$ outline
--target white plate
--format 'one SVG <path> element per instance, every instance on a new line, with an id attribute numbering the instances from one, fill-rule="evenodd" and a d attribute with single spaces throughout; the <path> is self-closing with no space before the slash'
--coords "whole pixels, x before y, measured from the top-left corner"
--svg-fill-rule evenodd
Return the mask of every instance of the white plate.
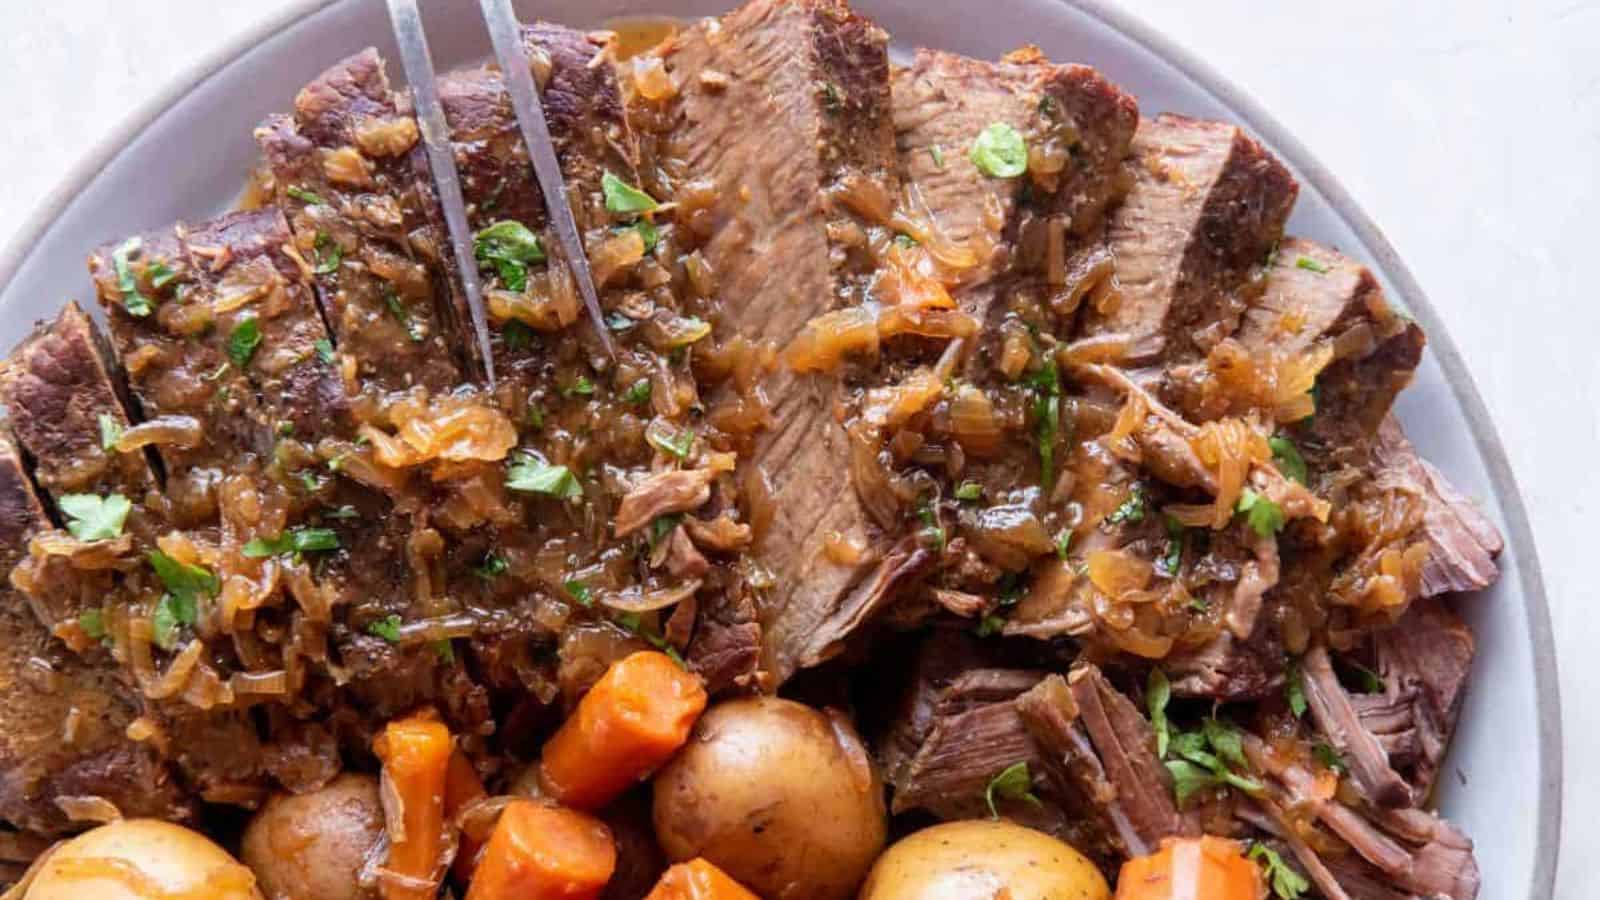
<path id="1" fill-rule="evenodd" d="M 1458 603 L 1474 628 L 1479 651 L 1459 731 L 1441 781 L 1439 805 L 1477 841 L 1485 900 L 1551 895 L 1560 822 L 1561 741 L 1556 675 L 1545 594 L 1523 504 L 1487 412 L 1440 319 L 1387 242 L 1331 175 L 1256 105 L 1203 64 L 1125 15 L 1091 0 L 858 0 L 856 5 L 892 33 L 899 51 L 922 44 L 990 58 L 1023 43 L 1038 43 L 1052 59 L 1092 64 L 1139 97 L 1145 115 L 1167 110 L 1237 121 L 1253 132 L 1295 171 L 1303 186 L 1290 226 L 1293 232 L 1331 244 L 1371 264 L 1389 292 L 1427 329 L 1429 353 L 1398 409 L 1415 444 L 1498 522 L 1509 538 L 1498 586 Z M 90 155 L 0 257 L 0 348 L 13 345 L 36 319 L 52 315 L 68 298 L 93 299 L 83 260 L 91 247 L 178 218 L 196 220 L 231 206 L 257 153 L 250 131 L 266 114 L 287 108 L 299 87 L 335 60 L 371 44 L 394 56 L 387 18 L 378 0 L 300 0 L 270 23 L 199 65 L 182 84 L 137 113 Z M 547 0 L 518 4 L 524 16 L 590 26 L 609 16 L 644 12 L 694 16 L 720 13 L 736 0 Z M 484 56 L 488 42 L 469 0 L 432 0 L 424 5 L 436 61 L 442 69 Z M 398 84 L 404 78 L 393 61 L 390 72 Z"/>

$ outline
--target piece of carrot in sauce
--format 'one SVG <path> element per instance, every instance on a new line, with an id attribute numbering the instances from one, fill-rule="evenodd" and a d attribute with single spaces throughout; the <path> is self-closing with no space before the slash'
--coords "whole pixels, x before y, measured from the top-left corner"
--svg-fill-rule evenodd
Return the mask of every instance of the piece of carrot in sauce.
<path id="1" fill-rule="evenodd" d="M 708 699 L 701 680 L 662 652 L 642 650 L 612 664 L 543 748 L 540 766 L 540 782 L 549 795 L 564 805 L 587 810 L 599 809 L 662 765 L 685 743 L 693 725 L 705 708 Z"/>
<path id="2" fill-rule="evenodd" d="M 574 810 L 544 805 L 530 800 L 514 800 L 506 806 L 480 857 L 465 900 L 592 900 L 604 889 L 616 866 L 616 847 L 608 828 L 596 818 Z"/>
<path id="3" fill-rule="evenodd" d="M 1156 853 L 1128 860 L 1122 867 L 1117 882 L 1116 900 L 1261 900 L 1265 895 L 1265 888 L 1259 867 L 1244 856 L 1242 845 L 1234 841 L 1207 835 L 1199 838 L 1167 839 Z"/>
<path id="4" fill-rule="evenodd" d="M 453 747 L 448 728 L 429 711 L 390 722 L 374 742 L 374 751 L 382 763 L 382 778 L 404 809 L 398 833 L 390 822 L 391 843 L 385 868 L 416 883 L 412 885 L 386 879 L 383 886 L 384 900 L 427 900 L 437 892 L 437 879 L 442 876 L 440 858 L 444 848 L 444 803 L 448 770 Z"/>
<path id="5" fill-rule="evenodd" d="M 747 889 L 714 865 L 702 858 L 696 858 L 690 861 L 672 866 L 662 876 L 645 900 L 759 900 L 758 896 Z"/>

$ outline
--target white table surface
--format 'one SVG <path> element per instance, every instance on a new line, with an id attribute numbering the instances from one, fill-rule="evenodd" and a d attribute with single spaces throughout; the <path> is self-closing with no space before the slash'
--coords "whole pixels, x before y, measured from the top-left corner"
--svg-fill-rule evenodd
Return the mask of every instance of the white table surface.
<path id="1" fill-rule="evenodd" d="M 1506 443 L 1529 507 L 1550 594 L 1560 661 L 1566 750 L 1565 821 L 1558 898 L 1594 897 L 1600 875 L 1600 819 L 1586 804 L 1600 800 L 1600 767 L 1591 762 L 1600 731 L 1600 707 L 1590 696 L 1600 669 L 1600 615 L 1588 607 L 1597 595 L 1586 575 L 1597 558 L 1600 506 L 1600 355 L 1588 347 L 1600 333 L 1600 99 L 1600 3 L 1582 0 L 1393 2 L 1388 0 L 1287 4 L 1242 0 L 1142 0 L 1134 10 L 1258 98 L 1337 175 L 1390 237 L 1444 317 L 1472 369 Z M 0 5 L 0 89 L 6 113 L 0 131 L 2 241 L 102 134 L 200 58 L 273 12 L 271 0 L 11 0 Z"/>

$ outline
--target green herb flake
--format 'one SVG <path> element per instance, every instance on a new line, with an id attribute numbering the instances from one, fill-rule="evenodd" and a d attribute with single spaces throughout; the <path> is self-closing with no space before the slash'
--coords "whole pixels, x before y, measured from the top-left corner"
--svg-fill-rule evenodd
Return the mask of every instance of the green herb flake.
<path id="1" fill-rule="evenodd" d="M 329 339 L 323 338 L 314 342 L 314 348 L 319 358 L 324 364 L 331 365 L 335 363 L 336 359 L 334 348 Z"/>
<path id="2" fill-rule="evenodd" d="M 642 217 L 629 225 L 621 227 L 615 230 L 620 233 L 630 230 L 636 231 L 640 236 L 643 242 L 643 252 L 647 255 L 653 252 L 659 242 L 659 228 L 649 219 Z"/>
<path id="3" fill-rule="evenodd" d="M 393 288 L 386 285 L 383 290 L 383 298 L 388 310 L 395 320 L 404 327 L 410 340 L 414 343 L 420 343 L 425 337 L 420 323 L 413 320 L 408 311 Z"/>
<path id="4" fill-rule="evenodd" d="M 1307 270 L 1319 274 L 1326 274 L 1332 270 L 1329 266 L 1319 261 L 1307 256 L 1301 255 L 1297 259 L 1295 264 L 1297 268 Z"/>
<path id="5" fill-rule="evenodd" d="M 124 425 L 110 414 L 102 413 L 98 417 L 98 422 L 100 433 L 100 442 L 103 451 L 110 452 L 114 450 L 124 431 Z"/>
<path id="6" fill-rule="evenodd" d="M 240 371 L 245 370 L 262 341 L 262 337 L 258 320 L 254 316 L 243 319 L 235 326 L 227 341 L 227 356 Z"/>
<path id="7" fill-rule="evenodd" d="M 529 429 L 533 431 L 541 431 L 544 425 L 544 410 L 541 404 L 536 400 L 530 400 L 526 416 L 526 422 Z"/>
<path id="8" fill-rule="evenodd" d="M 1298 872 L 1283 861 L 1280 855 L 1262 843 L 1254 843 L 1247 856 L 1262 863 L 1265 879 L 1271 886 L 1274 895 L 1282 900 L 1299 900 L 1311 887 L 1310 882 Z"/>
<path id="9" fill-rule="evenodd" d="M 1170 514 L 1163 517 L 1167 536 L 1167 541 L 1163 554 L 1157 561 L 1159 570 L 1168 577 L 1176 578 L 1181 568 L 1182 559 L 1187 539 L 1187 531 L 1183 523 Z"/>
<path id="10" fill-rule="evenodd" d="M 534 343 L 535 333 L 530 326 L 518 320 L 512 319 L 507 322 L 502 331 L 504 341 L 508 349 L 521 352 L 531 349 Z"/>
<path id="11" fill-rule="evenodd" d="M 1348 766 L 1339 752 L 1332 746 L 1326 742 L 1318 741 L 1312 747 L 1313 755 L 1323 767 L 1341 775 L 1348 771 Z"/>
<path id="12" fill-rule="evenodd" d="M 120 536 L 127 516 L 131 510 L 131 501 L 120 493 L 102 497 L 91 494 L 70 494 L 59 497 L 58 505 L 67 519 L 67 530 L 80 541 L 94 541 L 112 539 Z"/>
<path id="13" fill-rule="evenodd" d="M 1243 490 L 1236 506 L 1236 511 L 1244 515 L 1250 528 L 1263 537 L 1270 537 L 1282 530 L 1285 524 L 1285 517 L 1279 505 L 1261 494 L 1248 487 Z"/>
<path id="14" fill-rule="evenodd" d="M 171 651 L 176 645 L 179 629 L 184 626 L 191 626 L 197 621 L 198 613 L 197 602 L 193 596 L 181 596 L 171 593 L 166 593 L 158 600 L 152 619 L 153 638 L 157 646 L 164 650 Z"/>
<path id="15" fill-rule="evenodd" d="M 1286 671 L 1285 682 L 1285 699 L 1293 715 L 1297 718 L 1303 718 L 1308 708 L 1308 702 L 1304 687 L 1303 674 L 1298 661 L 1291 661 Z"/>
<path id="16" fill-rule="evenodd" d="M 1221 785 L 1221 780 L 1204 767 L 1185 760 L 1167 760 L 1164 764 L 1173 778 L 1175 798 L 1180 809 L 1185 808 L 1192 797 L 1201 792 Z"/>
<path id="17" fill-rule="evenodd" d="M 653 429 L 647 430 L 647 441 L 653 446 L 662 452 L 673 456 L 681 460 L 686 460 L 691 453 L 696 437 L 695 433 L 690 429 L 674 429 L 671 434 L 664 434 L 659 430 Z"/>
<path id="18" fill-rule="evenodd" d="M 1152 668 L 1147 680 L 1145 692 L 1145 702 L 1157 740 L 1158 759 L 1166 757 L 1170 740 L 1170 725 L 1165 711 L 1171 699 L 1171 691 L 1169 679 L 1160 668 Z"/>
<path id="19" fill-rule="evenodd" d="M 1001 632 L 1005 623 L 1005 619 L 998 615 L 990 614 L 982 617 L 975 630 L 976 636 L 982 638 L 990 637 Z"/>
<path id="20" fill-rule="evenodd" d="M 580 396 L 592 396 L 595 392 L 595 387 L 592 381 L 586 376 L 581 375 L 571 383 L 561 389 L 562 394 L 569 397 Z"/>
<path id="21" fill-rule="evenodd" d="M 682 517 L 677 514 L 669 514 L 656 517 L 651 523 L 647 539 L 650 547 L 653 549 L 660 545 L 680 524 Z"/>
<path id="22" fill-rule="evenodd" d="M 1293 440 L 1285 436 L 1274 436 L 1269 439 L 1269 446 L 1278 469 L 1285 476 L 1303 485 L 1307 484 L 1308 474 L 1307 464 Z"/>
<path id="23" fill-rule="evenodd" d="M 1055 552 L 1058 558 L 1064 561 L 1068 559 L 1070 549 L 1073 537 L 1073 531 L 1069 528 L 1063 528 L 1057 535 L 1054 542 Z"/>
<path id="24" fill-rule="evenodd" d="M 296 527 L 274 538 L 257 538 L 247 542 L 242 551 L 246 557 L 259 558 L 316 551 L 338 550 L 341 546 L 338 534 L 329 528 Z"/>
<path id="25" fill-rule="evenodd" d="M 147 551 L 147 559 L 167 590 L 181 598 L 194 599 L 201 595 L 215 596 L 221 588 L 221 580 L 216 574 L 201 566 L 180 562 L 158 550 Z"/>
<path id="26" fill-rule="evenodd" d="M 112 252 L 113 266 L 123 307 L 128 314 L 140 318 L 148 316 L 153 310 L 154 301 L 140 291 L 132 265 L 131 258 L 140 251 L 143 242 L 137 236 L 124 242 Z"/>
<path id="27" fill-rule="evenodd" d="M 401 637 L 400 630 L 402 625 L 402 621 L 399 615 L 392 613 L 382 619 L 369 623 L 366 628 L 367 633 L 380 638 L 391 644 L 399 643 Z"/>
<path id="28" fill-rule="evenodd" d="M 1015 128 L 1005 123 L 996 122 L 989 125 L 978 135 L 971 149 L 970 158 L 980 171 L 991 177 L 1006 178 L 1018 177 L 1026 172 L 1028 163 L 1028 151 L 1024 138 Z"/>
<path id="29" fill-rule="evenodd" d="M 662 636 L 644 625 L 641 616 L 636 613 L 621 613 L 616 618 L 617 624 L 641 638 L 666 655 L 680 666 L 687 668 L 686 663 L 676 649 Z"/>
<path id="30" fill-rule="evenodd" d="M 336 508 L 326 511 L 322 514 L 324 518 L 336 520 L 341 520 L 354 519 L 359 517 L 358 511 L 351 505 L 346 504 Z"/>
<path id="31" fill-rule="evenodd" d="M 938 144 L 934 144 L 928 148 L 928 152 L 936 168 L 942 171 L 946 168 L 945 158 L 942 147 Z"/>
<path id="32" fill-rule="evenodd" d="M 331 274 L 338 271 L 343 257 L 343 248 L 325 232 L 318 230 L 314 242 L 314 257 L 315 261 L 314 270 L 316 274 Z"/>
<path id="33" fill-rule="evenodd" d="M 1386 692 L 1386 686 L 1382 677 L 1372 670 L 1358 663 L 1349 663 L 1356 675 L 1361 692 L 1371 694 Z"/>
<path id="34" fill-rule="evenodd" d="M 107 633 L 104 622 L 103 614 L 100 609 L 89 609 L 82 612 L 77 618 L 77 624 L 87 637 L 93 640 L 101 640 L 107 637 Z"/>
<path id="35" fill-rule="evenodd" d="M 908 234 L 900 233 L 895 235 L 894 240 L 895 245 L 904 249 L 908 249 L 916 247 L 919 243 L 916 238 Z"/>
<path id="36" fill-rule="evenodd" d="M 500 220 L 479 231 L 474 237 L 474 255 L 478 262 L 493 266 L 506 290 L 521 292 L 526 289 L 528 266 L 546 261 L 546 254 L 537 235 L 521 223 L 513 220 Z"/>
<path id="37" fill-rule="evenodd" d="M 1106 523 L 1113 525 L 1124 523 L 1138 523 L 1144 520 L 1147 509 L 1147 499 L 1145 490 L 1142 484 L 1135 483 L 1131 489 L 1128 496 L 1106 519 Z"/>
<path id="38" fill-rule="evenodd" d="M 633 215 L 655 211 L 659 204 L 649 194 L 627 183 L 608 170 L 602 174 L 602 191 L 607 211 L 615 215 Z"/>
<path id="39" fill-rule="evenodd" d="M 989 810 L 991 819 L 1000 819 L 996 799 L 1023 800 L 1042 809 L 1043 803 L 1033 792 L 1030 772 L 1026 761 L 1021 761 L 1007 767 L 991 779 L 985 790 L 985 800 Z"/>
<path id="40" fill-rule="evenodd" d="M 289 196 L 311 205 L 327 205 L 326 201 L 318 194 L 301 186 L 296 185 L 285 188 L 285 193 Z"/>
<path id="41" fill-rule="evenodd" d="M 650 401 L 652 393 L 652 386 L 649 379 L 640 379 L 632 384 L 623 395 L 625 401 L 633 405 L 642 406 Z"/>
<path id="42" fill-rule="evenodd" d="M 438 639 L 431 642 L 430 646 L 439 662 L 446 665 L 452 665 L 455 661 L 455 655 L 452 642 L 448 639 Z"/>
<path id="43" fill-rule="evenodd" d="M 565 500 L 575 499 L 582 496 L 582 489 L 573 473 L 564 465 L 552 465 L 534 456 L 525 454 L 509 467 L 505 486 L 509 489 L 521 492 L 542 494 Z"/>
<path id="44" fill-rule="evenodd" d="M 983 487 L 981 483 L 969 480 L 961 483 L 955 490 L 954 494 L 957 500 L 971 502 L 980 500 L 983 493 Z"/>
<path id="45" fill-rule="evenodd" d="M 163 290 L 179 277 L 179 273 L 168 265 L 167 261 L 160 259 L 156 259 L 146 268 L 146 274 L 150 281 L 151 286 L 158 291 Z"/>
<path id="46" fill-rule="evenodd" d="M 505 558 L 495 553 L 488 553 L 481 562 L 472 567 L 473 574 L 486 581 L 492 580 L 506 573 L 510 566 Z"/>
<path id="47" fill-rule="evenodd" d="M 1033 406 L 1035 435 L 1038 449 L 1042 486 L 1046 494 L 1051 493 L 1055 480 L 1055 449 L 1060 433 L 1060 397 L 1059 374 L 1053 357 L 1047 359 L 1044 365 L 1028 376 L 1036 394 Z"/>
<path id="48" fill-rule="evenodd" d="M 924 497 L 919 502 L 917 509 L 917 515 L 925 527 L 919 532 L 919 539 L 927 546 L 942 554 L 946 548 L 947 534 L 940 522 L 936 505 L 930 498 Z"/>
<path id="49" fill-rule="evenodd" d="M 563 583 L 563 589 L 571 598 L 584 607 L 592 606 L 593 601 L 591 588 L 580 580 L 568 579 Z"/>

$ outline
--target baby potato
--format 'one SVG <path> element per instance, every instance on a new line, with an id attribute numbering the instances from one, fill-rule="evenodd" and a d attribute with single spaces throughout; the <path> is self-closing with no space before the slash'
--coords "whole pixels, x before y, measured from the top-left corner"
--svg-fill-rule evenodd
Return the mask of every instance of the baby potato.
<path id="1" fill-rule="evenodd" d="M 261 900 L 253 873 L 211 840 L 188 828 L 155 819 L 135 819 L 112 822 L 84 833 L 61 845 L 38 870 L 25 895 L 25 900 L 81 900 L 87 896 L 96 900 L 144 900 L 158 896 L 202 896 L 216 900 Z"/>
<path id="2" fill-rule="evenodd" d="M 268 900 L 361 900 L 375 895 L 360 888 L 357 880 L 367 856 L 384 832 L 384 819 L 376 777 L 345 773 L 317 791 L 299 795 L 276 793 L 251 820 L 242 838 L 241 859 L 254 871 Z"/>
<path id="3" fill-rule="evenodd" d="M 915 832 L 897 842 L 877 860 L 859 896 L 861 900 L 967 900 L 979 897 L 1007 897 L 1013 900 L 1110 900 L 1110 890 L 1101 872 L 1085 857 L 1069 845 L 1038 831 L 1005 821 L 971 820 L 944 823 Z"/>
<path id="4" fill-rule="evenodd" d="M 653 814 L 657 838 L 671 860 L 681 862 L 701 856 L 767 900 L 839 900 L 850 897 L 886 840 L 886 815 L 882 778 L 852 726 L 839 715 L 827 714 L 796 702 L 768 696 L 724 701 L 703 714 L 683 750 L 655 777 Z"/>

